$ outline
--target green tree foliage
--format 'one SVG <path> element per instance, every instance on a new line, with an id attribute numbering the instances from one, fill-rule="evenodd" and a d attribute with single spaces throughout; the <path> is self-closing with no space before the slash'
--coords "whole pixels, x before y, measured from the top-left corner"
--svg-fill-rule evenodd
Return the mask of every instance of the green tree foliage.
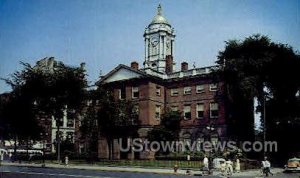
<path id="1" fill-rule="evenodd" d="M 266 66 L 272 59 L 272 55 L 270 52 L 270 47 L 271 43 L 269 37 L 258 35 L 254 35 L 247 38 L 243 41 L 231 40 L 226 43 L 225 50 L 220 52 L 218 58 L 217 62 L 221 67 L 219 71 L 221 74 L 220 76 L 225 83 L 224 88 L 227 97 L 226 100 L 226 106 L 229 122 L 231 134 L 234 139 L 243 140 L 254 140 L 254 135 L 253 100 L 256 96 L 261 106 L 263 103 L 264 92 L 263 90 L 266 78 Z"/>
<path id="2" fill-rule="evenodd" d="M 99 102 L 97 116 L 98 124 L 101 136 L 105 137 L 108 143 L 109 147 L 109 158 L 114 159 L 112 154 L 113 146 L 113 140 L 116 139 L 121 138 L 136 137 L 140 122 L 138 116 L 138 110 L 136 105 L 133 101 L 125 100 L 115 100 L 112 94 L 110 89 L 99 88 L 98 90 L 99 94 L 98 95 L 99 97 L 98 104 Z"/>
<path id="3" fill-rule="evenodd" d="M 69 113 L 73 113 L 75 115 L 81 112 L 82 105 L 85 95 L 85 90 L 87 86 L 85 71 L 82 67 L 72 67 L 64 65 L 63 63 L 54 61 L 54 58 L 50 58 L 46 60 L 53 61 L 53 66 L 45 66 L 37 65 L 33 67 L 29 64 L 25 63 L 20 63 L 23 65 L 23 69 L 14 73 L 9 79 L 3 79 L 13 88 L 9 98 L 9 109 L 7 110 L 6 117 L 10 127 L 10 131 L 14 131 L 19 136 L 23 136 L 24 129 L 28 129 L 33 132 L 37 131 L 37 129 L 32 129 L 39 123 L 35 120 L 41 115 L 50 117 L 53 116 L 59 122 L 63 117 L 65 109 L 67 109 Z M 34 133 L 28 133 L 27 136 L 32 136 Z"/>
<path id="4" fill-rule="evenodd" d="M 85 143 L 85 151 L 91 161 L 92 161 L 95 154 L 97 153 L 98 149 L 98 138 L 99 130 L 97 118 L 97 113 L 99 108 L 98 105 L 99 103 L 96 102 L 99 97 L 96 92 L 97 91 L 91 90 L 88 93 L 86 104 L 85 108 L 83 110 L 82 119 L 80 128 L 81 138 Z"/>
<path id="5" fill-rule="evenodd" d="M 175 141 L 179 139 L 180 126 L 180 122 L 182 118 L 180 112 L 176 111 L 167 111 L 162 117 L 161 124 L 157 126 L 156 126 L 151 130 L 148 133 L 148 139 L 151 141 Z"/>
<path id="6" fill-rule="evenodd" d="M 291 129 L 297 125 L 295 120 L 299 115 L 299 101 L 296 96 L 296 94 L 300 87 L 298 78 L 300 65 L 299 55 L 290 46 L 278 43 L 272 42 L 268 37 L 259 35 L 253 35 L 242 41 L 232 40 L 227 42 L 224 50 L 219 53 L 217 62 L 221 67 L 218 72 L 223 80 L 225 85 L 224 89 L 227 95 L 226 101 L 227 117 L 229 118 L 231 134 L 240 140 L 249 140 L 249 133 L 253 133 L 253 110 L 261 111 L 266 100 L 266 130 L 268 137 L 279 141 L 279 137 L 270 137 L 280 133 L 282 139 L 293 133 Z M 258 108 L 253 108 L 253 97 L 258 98 L 259 104 Z M 291 127 L 289 130 L 285 125 L 288 121 L 295 124 L 290 124 Z M 287 148 L 287 145 L 281 144 L 281 148 Z M 299 145 L 293 145 L 298 149 L 300 149 Z M 262 119 L 264 116 L 264 112 L 262 112 Z M 278 130 L 275 129 L 276 122 Z M 284 133 L 277 131 L 282 131 L 286 129 Z M 299 129 L 299 125 L 296 127 Z"/>

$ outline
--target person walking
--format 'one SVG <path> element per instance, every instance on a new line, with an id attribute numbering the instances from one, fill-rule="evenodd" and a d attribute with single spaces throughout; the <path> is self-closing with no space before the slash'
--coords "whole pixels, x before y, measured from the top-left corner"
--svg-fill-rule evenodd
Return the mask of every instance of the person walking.
<path id="1" fill-rule="evenodd" d="M 0 165 L 1 167 L 4 157 L 4 152 L 0 151 Z"/>
<path id="2" fill-rule="evenodd" d="M 67 155 L 65 157 L 65 166 L 68 166 L 69 159 Z"/>
<path id="3" fill-rule="evenodd" d="M 237 157 L 235 166 L 235 170 L 238 174 L 240 171 L 240 161 Z"/>
<path id="4" fill-rule="evenodd" d="M 202 169 L 203 173 L 205 172 L 209 173 L 209 161 L 206 155 L 205 154 L 203 161 L 203 171 Z"/>
<path id="5" fill-rule="evenodd" d="M 273 177 L 273 174 L 270 169 L 271 169 L 271 164 L 269 160 L 268 160 L 266 156 L 264 159 L 264 161 L 262 161 L 263 169 L 263 174 L 265 174 L 265 176 L 268 176 L 270 173 Z"/>
<path id="6" fill-rule="evenodd" d="M 225 171 L 226 169 L 225 173 L 230 176 L 233 174 L 233 168 L 232 164 L 233 164 L 231 160 L 229 158 L 227 162 L 226 160 L 226 166 Z"/>

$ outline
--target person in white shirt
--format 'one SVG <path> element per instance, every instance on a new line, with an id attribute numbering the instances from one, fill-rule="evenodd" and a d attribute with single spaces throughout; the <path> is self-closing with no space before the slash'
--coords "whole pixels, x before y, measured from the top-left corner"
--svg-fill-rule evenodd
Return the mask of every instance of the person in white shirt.
<path id="1" fill-rule="evenodd" d="M 271 169 L 271 165 L 270 160 L 269 162 L 266 156 L 263 162 L 262 160 L 263 169 L 263 173 L 267 176 L 270 174 L 273 175 L 273 173 L 269 170 Z"/>
<path id="2" fill-rule="evenodd" d="M 226 171 L 227 175 L 232 175 L 233 171 L 233 167 L 232 164 L 233 164 L 231 160 L 227 160 L 229 161 L 226 161 L 226 166 L 225 171 L 226 169 L 225 173 Z"/>
<path id="3" fill-rule="evenodd" d="M 0 153 L 0 167 L 4 158 L 4 151 L 3 154 L 1 150 Z"/>
<path id="4" fill-rule="evenodd" d="M 203 164 L 205 169 L 208 170 L 209 161 L 207 157 L 206 156 L 205 154 L 203 161 Z"/>
<path id="5" fill-rule="evenodd" d="M 240 171 L 240 160 L 237 158 L 236 161 L 235 170 L 238 174 Z"/>

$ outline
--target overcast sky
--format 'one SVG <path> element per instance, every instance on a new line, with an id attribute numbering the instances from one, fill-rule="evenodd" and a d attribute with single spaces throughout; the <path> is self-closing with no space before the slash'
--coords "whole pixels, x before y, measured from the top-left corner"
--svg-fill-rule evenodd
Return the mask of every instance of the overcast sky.
<path id="1" fill-rule="evenodd" d="M 121 63 L 129 65 L 132 60 L 137 60 L 141 65 L 144 59 L 144 47 L 143 34 L 145 27 L 149 24 L 156 13 L 157 5 L 161 3 L 163 10 L 163 14 L 175 29 L 176 33 L 175 58 L 178 66 L 184 60 L 191 64 L 195 62 L 197 67 L 214 65 L 218 51 L 223 50 L 225 41 L 231 39 L 242 39 L 250 35 L 258 33 L 269 36 L 275 42 L 287 43 L 299 51 L 300 47 L 300 0 L 196 0 L 93 0 L 0 0 L 0 77 L 7 77 L 12 73 L 21 68 L 19 60 L 33 64 L 39 59 L 52 56 L 69 65 L 78 66 L 82 62 L 86 62 L 89 80 L 93 82 L 98 78 L 100 71 L 105 74 Z M 0 93 L 11 89 L 2 81 L 0 81 Z"/>

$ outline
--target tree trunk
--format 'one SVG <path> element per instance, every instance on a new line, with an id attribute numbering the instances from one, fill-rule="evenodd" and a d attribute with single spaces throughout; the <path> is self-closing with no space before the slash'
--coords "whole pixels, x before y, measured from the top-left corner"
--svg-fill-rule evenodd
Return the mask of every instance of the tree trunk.
<path id="1" fill-rule="evenodd" d="M 60 152 L 60 126 L 58 123 L 57 128 L 57 160 L 59 164 L 61 159 Z"/>
<path id="2" fill-rule="evenodd" d="M 17 156 L 17 135 L 15 135 L 14 138 L 14 156 L 13 161 L 15 161 Z"/>
<path id="3" fill-rule="evenodd" d="M 109 160 L 113 160 L 113 139 L 107 138 L 108 147 L 109 151 Z"/>

